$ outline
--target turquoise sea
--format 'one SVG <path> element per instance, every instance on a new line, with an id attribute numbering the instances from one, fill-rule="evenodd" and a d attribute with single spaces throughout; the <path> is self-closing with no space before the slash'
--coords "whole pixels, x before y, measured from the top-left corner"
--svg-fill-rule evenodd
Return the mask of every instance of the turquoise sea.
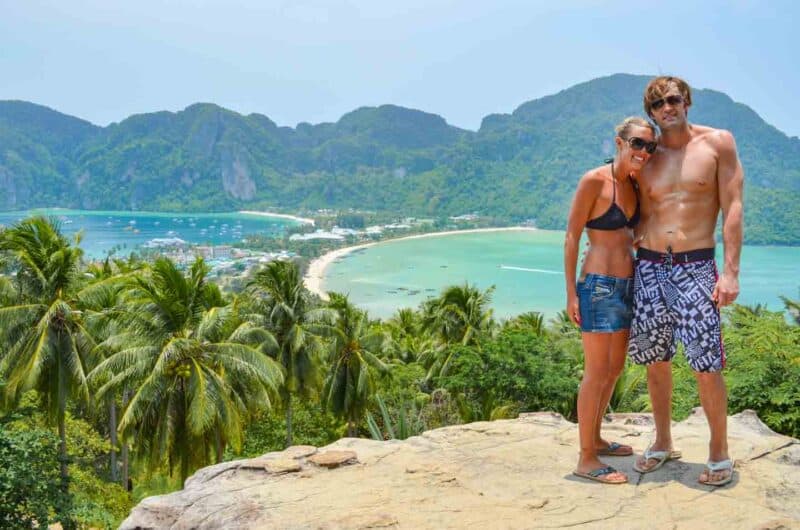
<path id="1" fill-rule="evenodd" d="M 20 212 L 0 212 L 0 224 L 8 226 L 31 215 L 43 215 L 55 218 L 60 222 L 63 233 L 70 236 L 83 229 L 81 246 L 87 256 L 97 258 L 104 257 L 113 248 L 118 247 L 117 255 L 126 255 L 155 238 L 179 238 L 190 243 L 219 245 L 238 242 L 250 234 L 279 235 L 288 226 L 298 223 L 289 219 L 237 213 L 200 214 L 110 211 L 92 211 L 57 209 L 43 209 Z"/>
<path id="2" fill-rule="evenodd" d="M 563 231 L 534 231 L 471 233 L 387 242 L 356 251 L 329 266 L 323 284 L 323 290 L 349 293 L 352 301 L 369 311 L 371 316 L 385 318 L 401 307 L 416 307 L 428 296 L 436 295 L 445 286 L 469 282 L 485 289 L 494 284 L 493 308 L 497 317 L 506 317 L 533 310 L 542 312 L 550 318 L 563 308 L 565 303 L 565 290 L 563 270 Z M 783 308 L 779 295 L 796 299 L 800 297 L 800 247 L 745 246 L 742 251 L 739 302 L 747 304 L 765 303 L 769 309 L 778 310 Z M 718 264 L 721 259 L 721 246 L 718 246 Z"/>

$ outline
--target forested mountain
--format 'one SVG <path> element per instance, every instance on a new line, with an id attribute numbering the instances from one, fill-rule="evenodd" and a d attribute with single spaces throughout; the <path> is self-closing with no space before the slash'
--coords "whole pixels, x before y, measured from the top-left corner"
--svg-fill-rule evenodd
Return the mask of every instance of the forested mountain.
<path id="1" fill-rule="evenodd" d="M 212 104 L 195 104 L 182 111 L 136 115 L 103 128 L 31 103 L 12 101 L 0 102 L 0 208 L 8 210 L 42 206 L 58 206 L 92 209 L 187 210 L 226 210 L 244 207 L 301 208 L 331 208 L 350 207 L 395 211 L 411 215 L 449 215 L 476 211 L 505 220 L 535 219 L 540 227 L 563 228 L 569 199 L 578 177 L 612 152 L 613 126 L 625 116 L 642 113 L 641 95 L 649 77 L 618 74 L 573 86 L 558 93 L 522 104 L 513 113 L 488 115 L 476 133 L 449 126 L 441 116 L 390 105 L 358 108 L 335 122 L 281 127 L 259 113 L 244 116 Z M 800 142 L 764 122 L 752 109 L 715 90 L 695 90 L 690 120 L 733 131 L 746 172 L 746 237 L 749 242 L 800 243 Z"/>

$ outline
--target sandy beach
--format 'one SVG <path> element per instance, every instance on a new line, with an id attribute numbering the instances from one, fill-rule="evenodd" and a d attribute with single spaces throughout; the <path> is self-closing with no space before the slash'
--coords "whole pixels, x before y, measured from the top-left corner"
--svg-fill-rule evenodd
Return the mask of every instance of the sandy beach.
<path id="1" fill-rule="evenodd" d="M 272 217 L 288 219 L 294 220 L 305 224 L 309 224 L 314 225 L 315 223 L 313 219 L 308 218 L 304 218 L 292 215 L 258 211 L 246 210 L 242 211 L 238 211 L 237 213 L 244 214 Z"/>
<path id="2" fill-rule="evenodd" d="M 516 227 L 507 227 L 472 229 L 435 232 L 414 235 L 388 239 L 380 241 L 355 245 L 334 250 L 323 255 L 315 259 L 310 263 L 306 274 L 304 280 L 305 285 L 309 291 L 320 296 L 323 300 L 327 300 L 327 296 L 322 287 L 323 282 L 326 269 L 333 261 L 350 253 L 356 250 L 395 241 L 452 235 L 485 232 L 524 231 L 533 231 L 537 228 L 514 226 Z"/>

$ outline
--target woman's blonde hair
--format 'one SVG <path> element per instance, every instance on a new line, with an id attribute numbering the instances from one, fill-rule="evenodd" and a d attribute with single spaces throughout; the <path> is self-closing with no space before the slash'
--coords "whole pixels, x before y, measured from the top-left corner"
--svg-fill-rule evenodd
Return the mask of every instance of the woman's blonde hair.
<path id="1" fill-rule="evenodd" d="M 657 131 L 654 125 L 647 120 L 639 116 L 631 116 L 626 118 L 615 127 L 616 134 L 622 138 L 628 138 L 631 128 L 636 127 L 649 128 L 653 134 L 654 138 L 657 138 Z"/>

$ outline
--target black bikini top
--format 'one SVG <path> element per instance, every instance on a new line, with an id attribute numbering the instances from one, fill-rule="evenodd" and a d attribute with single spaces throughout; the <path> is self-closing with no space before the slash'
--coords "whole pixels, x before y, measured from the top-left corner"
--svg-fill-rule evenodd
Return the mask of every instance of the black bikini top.
<path id="1" fill-rule="evenodd" d="M 607 211 L 601 215 L 588 221 L 585 226 L 588 228 L 599 230 L 616 230 L 624 227 L 633 228 L 639 222 L 640 216 L 640 208 L 638 187 L 635 181 L 631 180 L 636 196 L 636 205 L 635 212 L 629 220 L 622 209 L 616 202 L 616 179 L 614 175 L 613 159 L 611 165 L 613 188 L 612 202 Z"/>

